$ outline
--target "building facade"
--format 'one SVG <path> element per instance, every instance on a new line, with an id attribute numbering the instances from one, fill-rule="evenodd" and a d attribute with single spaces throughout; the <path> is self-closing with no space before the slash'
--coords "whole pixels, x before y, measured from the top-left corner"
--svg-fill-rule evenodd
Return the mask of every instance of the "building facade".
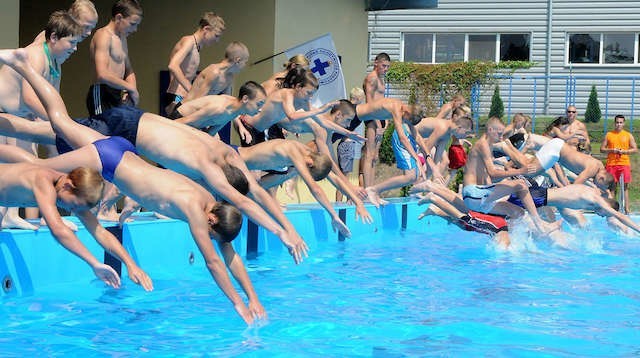
<path id="1" fill-rule="evenodd" d="M 436 9 L 374 11 L 368 13 L 369 41 L 369 59 L 381 52 L 387 52 L 394 61 L 426 63 L 442 63 L 477 59 L 494 61 L 517 60 L 531 61 L 535 64 L 531 69 L 517 71 L 513 78 L 499 80 L 501 94 L 508 116 L 521 112 L 537 115 L 561 115 L 568 104 L 575 104 L 583 114 L 592 85 L 596 86 L 603 115 L 610 118 L 619 113 L 631 117 L 640 115 L 640 103 L 635 103 L 634 98 L 640 84 L 640 50 L 638 44 L 640 33 L 640 1 L 625 0 L 611 1 L 581 0 L 539 0 L 519 1 L 439 0 Z M 488 111 L 493 88 L 483 88 L 479 97 L 481 116 Z"/>

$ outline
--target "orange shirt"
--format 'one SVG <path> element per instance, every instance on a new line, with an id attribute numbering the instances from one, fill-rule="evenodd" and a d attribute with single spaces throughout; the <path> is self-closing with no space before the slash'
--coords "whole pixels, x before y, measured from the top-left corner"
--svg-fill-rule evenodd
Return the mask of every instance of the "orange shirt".
<path id="1" fill-rule="evenodd" d="M 621 130 L 618 134 L 614 131 L 611 131 L 606 134 L 607 148 L 612 149 L 616 148 L 625 150 L 630 149 L 630 144 L 631 134 L 625 130 Z M 630 166 L 630 160 L 629 155 L 625 154 L 618 154 L 609 152 L 607 158 L 606 165 L 610 166 L 615 165 L 619 165 Z"/>

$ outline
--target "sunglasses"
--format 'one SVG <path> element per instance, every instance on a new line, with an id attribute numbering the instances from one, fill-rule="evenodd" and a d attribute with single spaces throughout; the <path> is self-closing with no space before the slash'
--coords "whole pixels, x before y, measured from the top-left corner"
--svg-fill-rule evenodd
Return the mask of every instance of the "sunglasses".
<path id="1" fill-rule="evenodd" d="M 568 109 L 567 113 L 576 113 L 576 111 L 569 111 Z"/>

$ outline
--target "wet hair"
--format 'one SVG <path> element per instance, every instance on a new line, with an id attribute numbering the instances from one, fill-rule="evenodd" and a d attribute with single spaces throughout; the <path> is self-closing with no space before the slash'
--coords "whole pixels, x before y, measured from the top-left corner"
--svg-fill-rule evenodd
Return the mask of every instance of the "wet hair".
<path id="1" fill-rule="evenodd" d="M 88 207 L 94 207 L 102 199 L 104 186 L 104 180 L 97 170 L 84 167 L 78 167 L 71 171 L 68 176 L 72 184 L 73 184 L 72 193 L 78 197 L 86 201 Z"/>
<path id="2" fill-rule="evenodd" d="M 233 41 L 226 47 L 225 52 L 225 59 L 232 61 L 238 58 L 249 58 L 249 51 L 247 47 L 242 43 L 237 41 Z"/>
<path id="3" fill-rule="evenodd" d="M 228 164 L 223 164 L 221 168 L 228 182 L 239 192 L 243 195 L 247 195 L 249 191 L 249 184 L 247 179 L 244 173 L 240 169 L 235 166 Z"/>
<path id="4" fill-rule="evenodd" d="M 561 126 L 570 124 L 568 117 L 564 116 L 558 116 L 546 127 L 544 132 L 546 133 L 550 133 L 552 131 L 554 127 L 558 127 L 559 128 Z"/>
<path id="5" fill-rule="evenodd" d="M 326 154 L 322 154 L 315 152 L 310 152 L 309 154 L 311 158 L 313 163 L 309 170 L 311 175 L 315 181 L 321 180 L 327 177 L 331 170 L 332 163 L 330 158 Z"/>
<path id="6" fill-rule="evenodd" d="M 203 28 L 207 26 L 211 26 L 211 27 L 220 31 L 224 31 L 226 29 L 224 20 L 220 16 L 213 12 L 205 12 L 202 16 L 199 21 L 199 28 Z"/>
<path id="7" fill-rule="evenodd" d="M 319 87 L 319 83 L 313 72 L 299 67 L 295 67 L 287 72 L 287 74 L 284 79 L 282 85 L 283 88 L 294 88 L 297 86 L 304 87 L 310 84 L 317 89 Z"/>
<path id="8" fill-rule="evenodd" d="M 89 13 L 97 18 L 98 14 L 95 8 L 95 6 L 91 1 L 87 0 L 75 0 L 72 4 L 68 11 L 73 18 L 77 20 L 84 14 L 89 14 Z"/>
<path id="9" fill-rule="evenodd" d="M 210 212 L 218 218 L 217 223 L 211 225 L 211 229 L 218 234 L 223 242 L 231 242 L 237 237 L 242 225 L 242 215 L 238 209 L 230 204 L 225 202 L 217 202 Z"/>
<path id="10" fill-rule="evenodd" d="M 241 99 L 245 95 L 251 100 L 255 99 L 258 93 L 259 92 L 266 96 L 266 93 L 262 85 L 261 85 L 254 81 L 247 81 L 241 86 L 239 91 L 238 98 Z"/>
<path id="11" fill-rule="evenodd" d="M 383 52 L 381 52 L 375 57 L 375 61 L 391 61 L 390 57 L 387 53 Z"/>
<path id="12" fill-rule="evenodd" d="M 330 113 L 333 114 L 338 111 L 341 111 L 343 115 L 347 116 L 351 115 L 355 115 L 355 111 L 356 109 L 352 102 L 349 102 L 351 101 L 345 99 L 341 99 L 338 104 L 331 109 Z"/>
<path id="13" fill-rule="evenodd" d="M 135 15 L 143 16 L 142 15 L 143 12 L 140 3 L 136 0 L 118 0 L 112 7 L 111 14 L 113 19 L 118 14 L 125 18 Z"/>
<path id="14" fill-rule="evenodd" d="M 463 115 L 459 116 L 452 120 L 456 125 L 462 127 L 472 130 L 474 129 L 474 125 L 473 122 L 469 116 L 465 114 L 466 115 Z"/>
<path id="15" fill-rule="evenodd" d="M 305 67 L 310 65 L 310 63 L 306 56 L 302 54 L 298 54 L 293 56 L 284 64 L 284 67 L 288 70 L 289 70 L 295 67 Z"/>
<path id="16" fill-rule="evenodd" d="M 45 37 L 48 41 L 53 33 L 55 33 L 58 39 L 70 36 L 81 36 L 84 32 L 84 28 L 76 22 L 74 18 L 66 11 L 60 10 L 52 13 L 45 27 Z"/>
<path id="17" fill-rule="evenodd" d="M 415 126 L 416 125 L 421 122 L 424 116 L 421 110 L 418 106 L 414 105 L 410 105 L 410 123 Z"/>

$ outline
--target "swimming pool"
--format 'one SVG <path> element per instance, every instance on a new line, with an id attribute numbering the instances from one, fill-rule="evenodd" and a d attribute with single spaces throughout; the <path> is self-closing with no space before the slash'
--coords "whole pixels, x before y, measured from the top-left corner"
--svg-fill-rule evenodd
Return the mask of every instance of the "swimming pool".
<path id="1" fill-rule="evenodd" d="M 587 239 L 575 239 L 573 251 L 561 250 L 543 242 L 532 242 L 524 237 L 517 237 L 511 252 L 497 251 L 485 236 L 461 231 L 437 219 L 409 220 L 406 231 L 380 229 L 377 233 L 364 232 L 346 241 L 328 240 L 314 242 L 310 257 L 299 267 L 282 251 L 270 250 L 247 262 L 256 290 L 269 314 L 269 322 L 247 328 L 214 284 L 204 267 L 180 268 L 177 273 L 168 265 L 153 267 L 155 291 L 149 294 L 125 279 L 122 290 L 105 289 L 100 283 L 50 285 L 36 290 L 33 295 L 4 297 L 0 315 L 4 319 L 0 331 L 0 356 L 46 355 L 152 355 L 295 356 L 371 356 L 388 357 L 432 355 L 457 356 L 627 356 L 640 354 L 640 292 L 638 281 L 640 270 L 638 239 L 617 236 L 604 229 L 600 218 L 595 218 Z M 408 218 L 416 217 L 409 206 Z"/>

